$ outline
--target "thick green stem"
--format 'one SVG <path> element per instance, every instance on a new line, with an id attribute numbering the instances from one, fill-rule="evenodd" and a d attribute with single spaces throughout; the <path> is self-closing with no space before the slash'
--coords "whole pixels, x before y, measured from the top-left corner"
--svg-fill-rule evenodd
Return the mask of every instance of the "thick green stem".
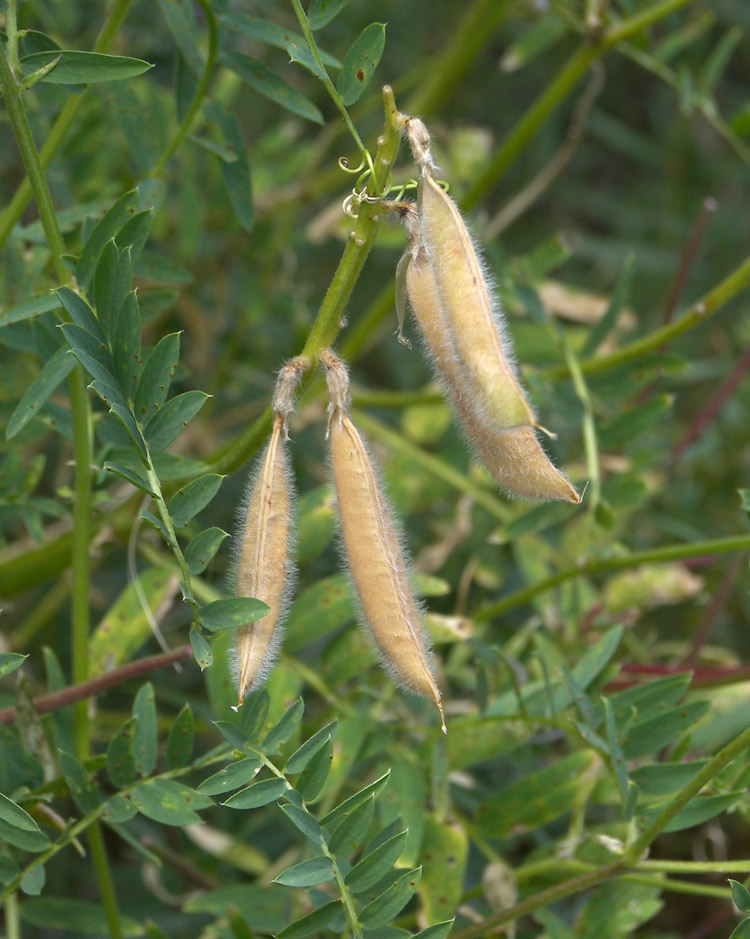
<path id="1" fill-rule="evenodd" d="M 204 71 L 189 108 L 176 133 L 151 171 L 150 176 L 159 177 L 163 172 L 167 164 L 188 132 L 203 102 L 211 80 L 215 66 L 217 50 L 217 30 L 216 19 L 209 3 L 205 0 L 198 0 L 206 19 L 208 39 L 208 47 Z"/>
<path id="2" fill-rule="evenodd" d="M 39 153 L 39 160 L 43 169 L 46 170 L 63 143 L 86 97 L 86 91 L 82 94 L 71 94 L 51 128 Z M 0 218 L 0 249 L 3 247 L 13 229 L 20 219 L 32 196 L 32 187 L 28 175 L 20 185 L 7 208 Z M 93 48 L 94 52 L 107 52 L 120 29 L 129 10 L 133 0 L 115 0 L 105 23 Z"/>
<path id="3" fill-rule="evenodd" d="M 644 564 L 665 563 L 703 556 L 708 556 L 750 550 L 750 534 L 706 541 L 672 545 L 636 552 L 621 556 L 593 559 L 565 569 L 537 583 L 512 593 L 495 603 L 476 611 L 474 618 L 479 621 L 485 621 L 526 603 L 535 597 L 558 585 L 574 578 L 634 567 Z"/>
<path id="4" fill-rule="evenodd" d="M 662 327 L 608 355 L 595 357 L 579 363 L 582 372 L 587 375 L 600 374 L 639 359 L 658 350 L 691 329 L 707 320 L 744 289 L 750 287 L 750 257 L 741 264 L 717 286 L 698 301 L 679 319 Z M 567 372 L 566 365 L 545 369 L 541 374 L 549 380 L 564 377 Z"/>
<path id="5" fill-rule="evenodd" d="M 90 588 L 91 494 L 92 439 L 90 410 L 82 369 L 77 365 L 69 379 L 74 442 L 76 500 L 73 512 L 71 608 L 72 671 L 74 684 L 86 681 L 89 672 Z M 12 129 L 16 138 L 52 257 L 53 264 L 58 281 L 63 284 L 70 282 L 71 276 L 62 259 L 65 250 L 62 236 L 47 182 L 16 81 L 3 51 L 0 46 L 0 81 Z M 111 933 L 117 939 L 122 935 L 114 888 L 100 831 L 95 827 L 90 831 L 92 858 Z M 83 762 L 90 754 L 88 709 L 85 701 L 76 705 L 74 718 L 76 754 Z"/>
<path id="6" fill-rule="evenodd" d="M 359 215 L 351 231 L 341 259 L 300 355 L 314 362 L 321 351 L 333 344 L 340 330 L 348 302 L 375 240 L 380 219 L 379 204 L 363 201 L 359 208 Z M 375 198 L 386 184 L 397 156 L 400 142 L 400 132 L 397 126 L 398 114 L 391 89 L 387 85 L 383 92 L 386 122 L 385 130 L 379 141 L 374 163 L 374 174 L 368 182 L 368 195 Z M 231 447 L 211 463 L 212 471 L 220 473 L 232 473 L 241 467 L 255 453 L 270 430 L 272 413 L 270 406 L 264 413 Z M 314 378 L 310 371 L 303 380 L 301 391 L 305 390 Z"/>
<path id="7" fill-rule="evenodd" d="M 463 208 L 471 209 L 481 201 L 534 137 L 546 120 L 570 93 L 596 59 L 601 57 L 613 47 L 637 34 L 687 4 L 690 0 L 662 0 L 652 6 L 609 30 L 596 45 L 583 44 L 573 54 L 519 121 L 485 170 L 473 185 L 463 201 Z"/>
<path id="8" fill-rule="evenodd" d="M 92 823 L 87 833 L 89 848 L 91 859 L 96 875 L 102 903 L 105 911 L 111 939 L 123 939 L 124 934 L 118 911 L 117 900 L 114 883 L 108 861 L 100 822 L 97 820 Z"/>

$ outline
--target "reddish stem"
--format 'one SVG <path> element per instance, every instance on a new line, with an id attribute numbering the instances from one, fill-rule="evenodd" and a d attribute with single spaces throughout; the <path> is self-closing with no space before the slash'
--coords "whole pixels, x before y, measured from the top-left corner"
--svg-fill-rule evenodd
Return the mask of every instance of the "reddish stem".
<path id="1" fill-rule="evenodd" d="M 689 648 L 681 662 L 682 667 L 690 667 L 696 663 L 701 649 L 707 640 L 721 612 L 725 606 L 730 593 L 740 569 L 744 562 L 743 558 L 736 556 L 731 561 L 722 579 L 716 592 L 708 606 L 697 629 Z"/>
<path id="2" fill-rule="evenodd" d="M 69 687 L 61 691 L 40 696 L 33 701 L 36 712 L 40 714 L 54 711 L 89 697 L 95 696 L 130 679 L 192 657 L 192 650 L 189 644 L 169 652 L 137 660 L 96 678 Z M 15 720 L 15 708 L 0 709 L 0 723 L 9 724 Z"/>
<path id="3" fill-rule="evenodd" d="M 720 387 L 712 399 L 693 421 L 685 434 L 672 451 L 669 463 L 669 470 L 673 469 L 685 452 L 704 432 L 713 421 L 720 410 L 732 394 L 743 377 L 750 367 L 750 346 L 738 362 L 730 375 Z"/>
<path id="4" fill-rule="evenodd" d="M 647 665 L 639 663 L 625 663 L 620 666 L 621 672 L 633 675 L 633 679 L 617 679 L 607 684 L 605 690 L 610 691 L 620 690 L 640 684 L 635 676 L 659 676 L 663 677 L 677 674 L 692 673 L 691 686 L 696 687 L 701 685 L 742 680 L 750 678 L 750 666 L 700 666 L 692 668 L 687 668 L 682 665 Z"/>

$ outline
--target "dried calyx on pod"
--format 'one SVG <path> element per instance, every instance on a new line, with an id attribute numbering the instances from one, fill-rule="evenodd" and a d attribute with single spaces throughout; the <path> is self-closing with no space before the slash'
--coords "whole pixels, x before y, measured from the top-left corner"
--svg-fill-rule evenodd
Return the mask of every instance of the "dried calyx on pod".
<path id="1" fill-rule="evenodd" d="M 549 460 L 537 437 L 532 412 L 506 356 L 495 323 L 492 296 L 483 275 L 482 268 L 456 205 L 433 180 L 429 136 L 422 122 L 410 117 L 405 121 L 414 156 L 422 171 L 420 203 L 394 204 L 405 224 L 409 245 L 397 268 L 397 310 L 401 329 L 404 319 L 407 294 L 421 331 L 458 416 L 477 454 L 504 489 L 523 498 L 552 499 L 581 503 L 577 491 Z M 425 213 L 425 192 L 431 209 Z"/>
<path id="2" fill-rule="evenodd" d="M 279 372 L 273 404 L 273 426 L 270 439 L 248 488 L 243 517 L 244 532 L 237 565 L 236 592 L 238 596 L 254 597 L 268 604 L 271 610 L 260 619 L 237 630 L 236 669 L 238 687 L 238 707 L 249 692 L 254 691 L 264 683 L 276 659 L 281 639 L 281 628 L 292 584 L 293 566 L 291 558 L 292 525 L 291 520 L 292 488 L 286 448 L 289 416 L 293 410 L 296 385 L 309 364 L 305 358 L 299 357 L 288 362 Z"/>
<path id="3" fill-rule="evenodd" d="M 397 531 L 366 447 L 350 417 L 349 378 L 343 362 L 331 351 L 326 350 L 319 356 L 326 369 L 329 398 L 328 436 L 344 547 L 354 586 L 367 624 L 389 670 L 407 690 L 432 699 L 440 711 L 443 732 L 446 732 L 441 696 L 435 680 L 423 632 L 421 611 L 410 587 L 407 565 Z"/>

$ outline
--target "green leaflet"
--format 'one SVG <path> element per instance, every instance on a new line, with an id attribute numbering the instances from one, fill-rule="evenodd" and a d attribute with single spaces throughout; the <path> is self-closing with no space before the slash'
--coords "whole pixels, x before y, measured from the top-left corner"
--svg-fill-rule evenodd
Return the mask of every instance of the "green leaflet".
<path id="1" fill-rule="evenodd" d="M 144 435 L 151 449 L 156 452 L 167 448 L 180 434 L 189 421 L 198 413 L 210 396 L 200 390 L 192 390 L 181 394 L 167 401 L 159 411 L 151 417 L 145 428 Z"/>
<path id="2" fill-rule="evenodd" d="M 221 61 L 256 91 L 295 114 L 313 122 L 323 124 L 323 118 L 319 109 L 274 72 L 257 59 L 236 51 L 227 51 L 220 54 Z"/>
<path id="3" fill-rule="evenodd" d="M 500 789 L 484 800 L 477 812 L 477 821 L 487 836 L 504 838 L 511 834 L 535 829 L 549 822 L 570 810 L 574 795 L 578 788 L 580 776 L 588 770 L 597 758 L 593 752 L 578 751 L 541 770 Z"/>
<path id="4" fill-rule="evenodd" d="M 168 769 L 176 769 L 188 765 L 192 754 L 195 732 L 193 715 L 190 706 L 186 703 L 180 711 L 170 727 L 167 741 L 166 760 Z"/>
<path id="5" fill-rule="evenodd" d="M 333 863 L 329 858 L 321 857 L 302 862 L 284 870 L 274 878 L 274 882 L 287 886 L 300 887 L 314 886 L 333 879 L 334 875 Z"/>
<path id="6" fill-rule="evenodd" d="M 192 481 L 176 492 L 169 503 L 169 510 L 176 528 L 186 526 L 191 519 L 200 512 L 212 501 L 225 477 L 217 474 L 207 474 Z"/>
<path id="7" fill-rule="evenodd" d="M 139 75 L 153 67 L 150 63 L 136 58 L 72 50 L 51 50 L 32 54 L 22 58 L 19 63 L 22 77 L 28 77 L 53 62 L 59 57 L 60 60 L 42 80 L 47 83 L 69 85 L 123 80 Z"/>
<path id="8" fill-rule="evenodd" d="M 201 820 L 196 811 L 213 805 L 212 800 L 205 796 L 175 780 L 163 779 L 154 779 L 143 782 L 131 791 L 130 798 L 142 814 L 155 821 L 169 825 L 180 826 L 197 823 Z"/>
<path id="9" fill-rule="evenodd" d="M 137 651 L 152 635 L 150 623 L 142 605 L 141 596 L 145 599 L 148 608 L 156 613 L 171 599 L 176 588 L 176 579 L 162 568 L 147 568 L 140 573 L 138 585 L 130 584 L 125 588 L 95 628 L 90 643 L 91 676 L 100 675 L 130 660 Z"/>
<path id="10" fill-rule="evenodd" d="M 366 905 L 359 914 L 359 920 L 364 925 L 374 926 L 386 924 L 398 914 L 408 902 L 420 883 L 422 867 L 404 873 L 389 887 L 379 896 Z"/>
<path id="11" fill-rule="evenodd" d="M 139 690 L 134 700 L 133 707 L 133 716 L 137 719 L 134 734 L 133 748 L 136 770 L 140 776 L 147 777 L 152 774 L 156 765 L 158 740 L 157 739 L 157 718 L 153 687 L 150 682 L 146 682 Z"/>
<path id="12" fill-rule="evenodd" d="M 257 774 L 261 767 L 260 757 L 252 756 L 230 764 L 206 779 L 198 787 L 198 792 L 207 795 L 220 795 L 226 792 L 248 785 Z"/>
<path id="13" fill-rule="evenodd" d="M 253 622 L 265 615 L 269 609 L 268 605 L 259 600 L 245 597 L 236 597 L 213 601 L 201 609 L 201 622 L 204 627 L 213 632 L 229 629 L 235 629 Z"/>
<path id="14" fill-rule="evenodd" d="M 34 380 L 29 386 L 9 419 L 6 431 L 6 438 L 11 439 L 36 415 L 52 393 L 69 373 L 75 365 L 75 361 L 67 347 L 62 347 L 48 360 Z"/>
<path id="15" fill-rule="evenodd" d="M 382 55 L 385 44 L 385 24 L 373 23 L 364 29 L 350 48 L 345 57 L 337 80 L 337 89 L 345 105 L 350 106 L 359 99 L 373 76 Z"/>
<path id="16" fill-rule="evenodd" d="M 418 890 L 426 922 L 441 922 L 459 907 L 463 892 L 463 887 L 469 848 L 469 839 L 465 830 L 459 823 L 448 819 L 441 821 L 432 815 L 427 818 L 420 854 L 424 859 L 422 878 Z"/>
<path id="17" fill-rule="evenodd" d="M 283 779 L 273 778 L 256 782 L 238 792 L 223 803 L 225 806 L 236 809 L 246 809 L 257 808 L 269 804 L 284 795 L 287 790 L 287 782 Z"/>

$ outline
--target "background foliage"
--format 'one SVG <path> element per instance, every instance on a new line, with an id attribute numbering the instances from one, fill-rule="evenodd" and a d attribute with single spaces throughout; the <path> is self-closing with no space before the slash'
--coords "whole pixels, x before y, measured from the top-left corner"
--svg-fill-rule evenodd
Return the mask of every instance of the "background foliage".
<path id="1" fill-rule="evenodd" d="M 516 937 L 719 937 L 750 934 L 747 847 L 747 552 L 748 392 L 748 165 L 750 161 L 750 11 L 742 0 L 647 0 L 374 4 L 313 0 L 306 12 L 336 89 L 323 87 L 299 3 L 162 0 L 62 3 L 7 1 L 3 42 L 0 408 L 5 427 L 0 470 L 0 572 L 3 696 L 0 760 L 0 861 L 5 935 L 293 936 L 480 937 L 501 926 Z M 438 657 L 449 731 L 443 740 L 431 704 L 396 690 L 361 634 L 338 558 L 324 441 L 324 395 L 319 375 L 308 380 L 291 429 L 298 505 L 298 583 L 281 659 L 267 687 L 236 714 L 228 665 L 232 626 L 263 609 L 231 600 L 232 533 L 250 461 L 266 439 L 274 374 L 285 358 L 333 344 L 353 365 L 356 423 L 369 439 L 405 528 Z M 356 180 L 336 164 L 341 155 L 355 168 L 362 156 L 340 113 L 380 161 L 368 192 L 383 191 L 398 141 L 383 125 L 381 84 L 392 84 L 399 107 L 429 122 L 442 171 L 471 220 L 497 278 L 525 379 L 544 423 L 559 435 L 548 449 L 586 494 L 582 507 L 507 502 L 469 457 L 423 356 L 396 343 L 393 276 L 404 234 L 365 202 L 355 223 L 340 207 Z M 415 175 L 405 153 L 393 168 L 397 183 Z"/>

